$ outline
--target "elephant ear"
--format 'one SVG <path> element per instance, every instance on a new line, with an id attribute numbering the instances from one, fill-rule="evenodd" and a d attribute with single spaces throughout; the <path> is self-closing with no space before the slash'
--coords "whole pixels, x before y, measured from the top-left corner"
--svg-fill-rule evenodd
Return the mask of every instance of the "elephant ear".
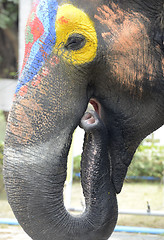
<path id="1" fill-rule="evenodd" d="M 154 28 L 155 28 L 154 35 L 154 40 L 158 45 L 159 43 L 159 45 L 163 52 L 164 54 L 164 3 L 163 6 L 162 10 L 159 14 L 156 20 Z"/>

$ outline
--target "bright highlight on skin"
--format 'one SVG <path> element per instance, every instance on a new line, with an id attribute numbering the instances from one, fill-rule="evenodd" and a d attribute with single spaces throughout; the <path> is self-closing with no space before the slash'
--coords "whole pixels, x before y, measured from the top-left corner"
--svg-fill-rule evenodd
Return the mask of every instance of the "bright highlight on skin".
<path id="1" fill-rule="evenodd" d="M 97 51 L 97 47 L 98 43 L 97 36 L 95 29 L 94 24 L 88 16 L 88 15 L 81 10 L 77 8 L 71 4 L 64 4 L 58 8 L 55 27 L 56 29 L 56 42 L 54 51 L 57 52 L 58 55 L 62 55 L 63 58 L 69 62 L 75 64 L 82 64 L 90 62 L 95 58 Z M 78 34 L 84 36 L 86 41 L 85 45 L 81 48 L 77 50 L 68 50 L 64 48 L 66 44 L 69 37 L 73 35 L 74 34 Z"/>

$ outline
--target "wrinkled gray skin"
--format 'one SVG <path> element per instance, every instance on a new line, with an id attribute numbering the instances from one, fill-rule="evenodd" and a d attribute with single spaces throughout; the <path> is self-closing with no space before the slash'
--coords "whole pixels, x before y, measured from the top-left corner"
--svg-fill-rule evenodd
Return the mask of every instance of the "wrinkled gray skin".
<path id="1" fill-rule="evenodd" d="M 111 234 L 117 221 L 117 208 L 116 193 L 120 192 L 129 165 L 138 145 L 145 137 L 164 123 L 164 11 L 163 0 L 97 0 L 93 1 L 83 0 L 71 0 L 70 3 L 86 12 L 94 24 L 98 41 L 97 51 L 94 59 L 84 64 L 76 64 L 67 61 L 60 52 L 52 52 L 50 57 L 46 59 L 39 73 L 42 80 L 36 83 L 31 80 L 27 82 L 24 89 L 17 92 L 9 118 L 6 136 L 4 167 L 4 176 L 9 202 L 19 222 L 26 232 L 35 240 L 106 240 Z M 66 176 L 67 157 L 73 132 L 80 122 L 86 133 L 82 159 L 82 183 L 86 204 L 85 212 L 81 216 L 75 217 L 71 216 L 66 210 L 63 203 L 63 188 Z M 75 35 L 65 45 L 61 45 L 62 51 L 70 52 L 83 48 L 86 42 L 84 36 L 78 35 L 78 39 Z M 95 111 L 85 114 L 89 101 L 94 107 Z M 28 71 L 28 64 L 25 68 L 27 79 L 35 69 Z M 67 1 L 58 1 L 59 5 L 64 3 Z M 44 69 L 48 70 L 46 75 Z"/>

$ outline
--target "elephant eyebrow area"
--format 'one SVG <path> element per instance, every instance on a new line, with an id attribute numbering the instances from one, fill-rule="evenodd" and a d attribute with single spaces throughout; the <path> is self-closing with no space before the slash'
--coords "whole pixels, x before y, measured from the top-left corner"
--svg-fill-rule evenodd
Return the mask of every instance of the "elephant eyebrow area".
<path id="1" fill-rule="evenodd" d="M 92 61 L 96 56 L 97 52 L 97 48 L 98 42 L 97 35 L 93 21 L 89 17 L 84 11 L 78 8 L 71 4 L 64 4 L 58 7 L 56 20 L 55 24 L 56 34 L 56 43 L 54 48 L 54 52 L 60 56 L 65 60 L 70 63 L 76 65 L 87 63 Z"/>

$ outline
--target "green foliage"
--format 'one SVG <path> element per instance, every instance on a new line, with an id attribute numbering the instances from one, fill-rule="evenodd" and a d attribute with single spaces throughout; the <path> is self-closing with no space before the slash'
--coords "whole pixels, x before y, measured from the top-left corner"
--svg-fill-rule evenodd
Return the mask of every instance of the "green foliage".
<path id="1" fill-rule="evenodd" d="M 16 20 L 17 22 L 18 14 L 18 1 L 20 0 L 0 0 L 0 28 L 4 29 L 8 27 L 12 27 L 13 24 Z"/>
<path id="2" fill-rule="evenodd" d="M 149 146 L 140 145 L 135 154 L 133 158 L 133 160 L 129 168 L 128 172 L 128 176 L 150 176 L 162 178 L 164 174 L 164 147 L 160 146 L 157 146 L 153 145 Z"/>
<path id="3" fill-rule="evenodd" d="M 4 144 L 2 143 L 0 143 L 0 167 L 3 163 L 3 154 Z"/>
<path id="4" fill-rule="evenodd" d="M 4 118 L 3 111 L 0 110 L 0 121 L 4 121 Z"/>
<path id="5" fill-rule="evenodd" d="M 8 0 L 8 2 L 12 2 L 16 4 L 20 3 L 19 2 L 19 0 Z"/>
<path id="6" fill-rule="evenodd" d="M 74 158 L 74 163 L 73 176 L 73 180 L 78 181 L 79 179 L 80 178 L 76 175 L 80 173 L 80 167 L 81 169 L 80 164 L 81 160 L 81 156 L 80 155 L 75 157 Z"/>
<path id="7" fill-rule="evenodd" d="M 152 137 L 152 140 L 144 140 L 144 141 L 138 148 L 134 156 L 131 164 L 130 165 L 127 175 L 130 176 L 148 176 L 162 178 L 164 175 L 164 147 L 162 146 L 156 146 L 157 141 Z M 75 176 L 80 172 L 80 166 L 81 156 L 76 156 L 74 159 L 74 180 L 79 180 L 79 176 Z M 143 144 L 148 144 L 146 143 L 149 142 L 149 145 L 145 145 Z"/>
<path id="8" fill-rule="evenodd" d="M 4 185 L 3 182 L 3 177 L 2 173 L 3 165 L 3 154 L 4 144 L 2 143 L 0 143 L 0 191 L 3 190 Z"/>
<path id="9" fill-rule="evenodd" d="M 4 141 L 5 134 L 6 124 L 5 118 L 3 113 L 0 109 L 0 143 Z"/>

